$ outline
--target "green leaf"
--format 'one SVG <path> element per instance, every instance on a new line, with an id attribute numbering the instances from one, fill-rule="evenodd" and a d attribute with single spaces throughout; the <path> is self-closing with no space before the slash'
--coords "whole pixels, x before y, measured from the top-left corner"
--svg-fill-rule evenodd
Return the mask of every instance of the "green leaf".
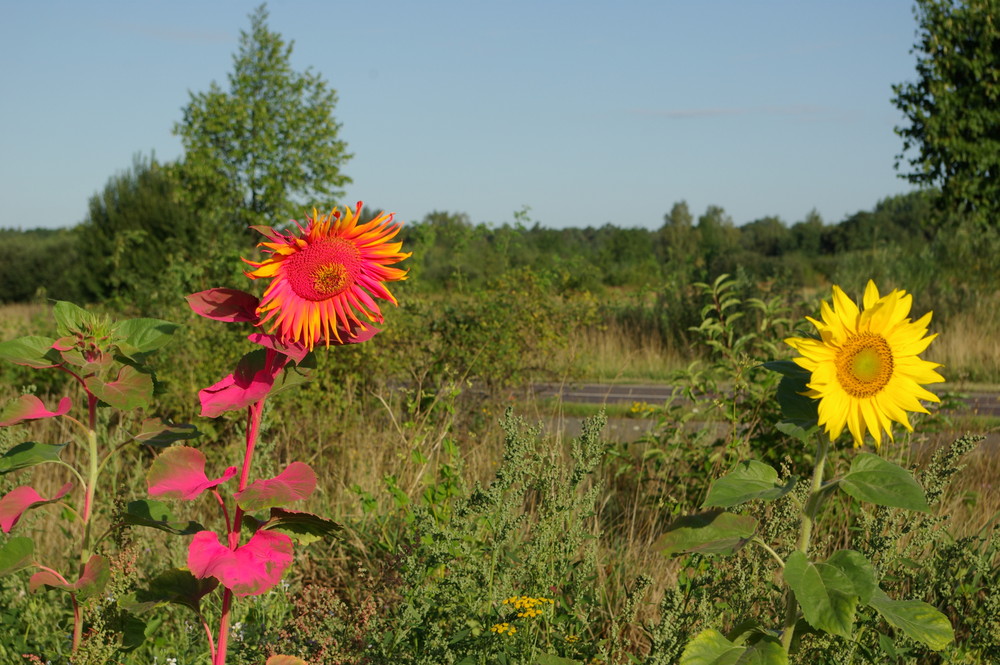
<path id="1" fill-rule="evenodd" d="M 196 438 L 201 434 L 193 424 L 169 424 L 158 418 L 144 420 L 141 425 L 140 432 L 132 437 L 138 442 L 156 447 L 167 447 L 178 441 Z"/>
<path id="2" fill-rule="evenodd" d="M 61 451 L 68 444 L 46 444 L 28 441 L 15 446 L 0 456 L 0 475 L 39 464 L 58 461 Z"/>
<path id="3" fill-rule="evenodd" d="M 796 550 L 788 557 L 784 570 L 785 581 L 793 591 L 807 621 L 815 628 L 849 639 L 851 636 L 858 599 L 853 582 L 841 569 L 833 565 L 823 563 L 815 564 L 809 561 L 801 551 Z"/>
<path id="4" fill-rule="evenodd" d="M 342 525 L 330 520 L 309 513 L 287 510 L 280 508 L 271 508 L 270 517 L 262 528 L 269 530 L 275 530 L 285 533 L 302 545 L 308 545 L 318 540 L 328 538 L 336 532 L 343 529 Z"/>
<path id="5" fill-rule="evenodd" d="M 804 394 L 808 389 L 807 385 L 811 378 L 810 374 L 803 369 L 800 375 L 783 375 L 776 392 L 776 398 L 781 408 L 782 414 L 786 421 L 798 424 L 804 428 L 810 428 L 816 426 L 818 419 L 818 400 L 809 397 Z"/>
<path id="6" fill-rule="evenodd" d="M 57 301 L 53 308 L 53 314 L 57 324 L 57 329 L 60 336 L 69 336 L 78 331 L 82 331 L 92 324 L 94 319 L 93 315 L 76 305 L 66 301 Z"/>
<path id="7" fill-rule="evenodd" d="M 746 515 L 738 515 L 716 509 L 678 518 L 656 542 L 653 547 L 666 555 L 681 553 L 708 553 L 728 555 L 740 550 L 755 533 L 758 523 L 753 517 Z"/>
<path id="8" fill-rule="evenodd" d="M 804 443 L 808 444 L 815 441 L 815 437 L 820 430 L 819 426 L 804 427 L 797 422 L 789 420 L 780 422 L 776 424 L 776 429 L 787 435 Z"/>
<path id="9" fill-rule="evenodd" d="M 783 484 L 778 481 L 778 474 L 771 466 L 755 460 L 738 463 L 735 470 L 713 482 L 702 508 L 713 507 L 729 508 L 756 499 L 771 501 L 785 495 L 793 489 L 798 478 L 794 476 Z"/>
<path id="10" fill-rule="evenodd" d="M 281 391 L 300 385 L 309 381 L 312 377 L 312 372 L 317 366 L 315 354 L 310 353 L 299 363 L 289 362 L 276 377 L 270 394 L 275 394 Z"/>
<path id="11" fill-rule="evenodd" d="M 11 537 L 0 549 L 0 577 L 4 576 L 30 566 L 33 560 L 33 541 L 29 538 L 19 537 Z"/>
<path id="12" fill-rule="evenodd" d="M 159 501 L 151 499 L 131 501 L 127 506 L 123 519 L 126 524 L 153 528 L 177 535 L 191 535 L 206 529 L 202 525 L 194 521 L 175 520 L 172 515 L 167 505 Z"/>
<path id="13" fill-rule="evenodd" d="M 122 628 L 121 651 L 126 653 L 132 651 L 142 645 L 146 638 L 147 622 L 131 613 L 126 611 L 122 619 Z"/>
<path id="14" fill-rule="evenodd" d="M 198 580 L 188 569 L 170 569 L 161 573 L 151 580 L 148 587 L 127 595 L 119 601 L 119 606 L 131 612 L 143 613 L 160 606 L 171 603 L 188 607 L 200 614 L 200 600 L 218 586 L 218 581 L 213 577 Z"/>
<path id="15" fill-rule="evenodd" d="M 582 665 L 581 661 L 543 652 L 538 654 L 535 658 L 536 665 Z"/>
<path id="16" fill-rule="evenodd" d="M 38 336 L 28 336 L 0 343 L 0 359 L 20 365 L 36 368 L 49 368 L 60 364 L 62 360 L 58 352 L 52 348 L 54 340 L 50 338 Z"/>
<path id="17" fill-rule="evenodd" d="M 854 588 L 854 592 L 859 598 L 861 602 L 867 604 L 870 600 L 873 594 L 878 588 L 874 569 L 869 561 L 859 552 L 852 550 L 839 550 L 827 559 L 826 564 L 833 566 L 843 572 L 851 582 Z"/>
<path id="18" fill-rule="evenodd" d="M 924 512 L 930 511 L 922 488 L 908 471 L 897 465 L 887 461 L 874 454 L 862 452 L 857 455 L 852 463 L 850 471 L 841 479 L 839 485 L 847 494 L 859 500 L 889 507 L 895 507 Z"/>
<path id="19" fill-rule="evenodd" d="M 121 368 L 115 381 L 107 383 L 99 380 L 95 375 L 84 380 L 87 389 L 102 401 L 117 409 L 124 411 L 147 407 L 151 403 L 153 394 L 153 382 L 151 376 L 140 371 L 130 365 L 126 365 Z"/>
<path id="20" fill-rule="evenodd" d="M 707 629 L 698 634 L 686 645 L 678 665 L 735 665 L 739 660 L 745 650 L 745 647 L 735 645 L 719 632 L 713 629 Z"/>
<path id="21" fill-rule="evenodd" d="M 905 600 L 899 601 L 889 598 L 881 589 L 877 589 L 867 604 L 877 611 L 889 624 L 905 633 L 909 638 L 922 643 L 934 650 L 941 650 L 954 641 L 954 631 L 946 616 L 927 603 L 915 600 Z"/>
<path id="22" fill-rule="evenodd" d="M 143 355 L 160 348 L 167 344 L 171 340 L 173 333 L 181 326 L 167 321 L 149 318 L 127 319 L 118 323 L 114 331 L 125 339 L 117 345 L 122 354 L 134 360 L 141 361 Z"/>

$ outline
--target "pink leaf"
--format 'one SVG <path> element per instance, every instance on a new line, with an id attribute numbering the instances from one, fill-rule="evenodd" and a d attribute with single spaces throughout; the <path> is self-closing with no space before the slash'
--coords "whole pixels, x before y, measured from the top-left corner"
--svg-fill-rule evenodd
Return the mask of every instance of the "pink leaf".
<path id="1" fill-rule="evenodd" d="M 274 587 L 292 561 L 292 541 L 287 535 L 266 531 L 260 531 L 253 535 L 247 543 L 233 551 L 220 543 L 216 534 L 209 531 L 202 531 L 195 535 L 189 548 L 188 567 L 196 578 L 214 577 L 238 596 L 259 595 Z"/>
<path id="2" fill-rule="evenodd" d="M 53 497 L 46 499 L 41 496 L 30 486 L 21 486 L 9 492 L 0 499 L 0 528 L 5 533 L 9 533 L 13 527 L 27 510 L 59 500 L 69 492 L 73 485 L 72 483 L 66 483 Z"/>
<path id="3" fill-rule="evenodd" d="M 234 289 L 220 288 L 214 288 L 208 290 L 192 294 L 186 297 L 190 307 L 196 313 L 206 318 L 226 322 L 257 322 L 256 309 L 259 303 L 259 299 L 248 293 Z"/>
<path id="4" fill-rule="evenodd" d="M 9 426 L 25 420 L 29 420 L 60 416 L 68 413 L 72 405 L 70 397 L 64 397 L 60 401 L 56 411 L 48 411 L 41 400 L 33 395 L 24 395 L 6 405 L 0 413 L 0 426 Z"/>
<path id="5" fill-rule="evenodd" d="M 228 467 L 222 476 L 214 480 L 207 477 L 204 470 L 206 461 L 204 456 L 198 449 L 182 446 L 176 446 L 167 449 L 155 459 L 150 467 L 147 477 L 150 496 L 188 500 L 194 499 L 204 491 L 225 482 L 234 476 L 237 470 L 235 466 Z"/>
<path id="6" fill-rule="evenodd" d="M 76 595 L 81 601 L 101 593 L 110 578 L 110 566 L 108 561 L 104 556 L 94 554 L 84 565 L 83 571 L 79 579 L 73 584 L 68 583 L 54 572 L 46 570 L 36 573 L 29 579 L 29 591 L 33 593 L 43 585 L 68 591 Z"/>
<path id="7" fill-rule="evenodd" d="M 242 409 L 266 397 L 274 385 L 275 378 L 288 361 L 288 357 L 271 350 L 247 353 L 239 362 L 235 372 L 214 385 L 199 391 L 203 417 L 216 417 L 227 411 Z"/>
<path id="8" fill-rule="evenodd" d="M 282 343 L 277 336 L 263 333 L 254 333 L 247 336 L 250 341 L 283 354 L 293 359 L 296 363 L 300 363 L 310 351 L 302 344 L 295 342 L 288 344 Z"/>
<path id="9" fill-rule="evenodd" d="M 293 462 L 275 478 L 258 480 L 234 495 L 239 505 L 245 511 L 256 511 L 284 505 L 290 502 L 306 498 L 316 489 L 316 474 L 307 463 L 299 462 Z"/>

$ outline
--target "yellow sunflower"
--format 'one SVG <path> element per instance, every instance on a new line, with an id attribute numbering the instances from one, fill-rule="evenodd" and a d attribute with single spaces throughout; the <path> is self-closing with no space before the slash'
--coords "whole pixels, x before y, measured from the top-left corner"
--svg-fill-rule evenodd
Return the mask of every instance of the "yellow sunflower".
<path id="1" fill-rule="evenodd" d="M 895 421 L 912 431 L 906 412 L 928 412 L 918 400 L 941 401 L 921 384 L 944 382 L 943 377 L 934 370 L 941 366 L 918 357 L 937 335 L 926 335 L 932 313 L 928 313 L 914 322 L 909 317 L 913 297 L 900 289 L 881 297 L 875 284 L 869 279 L 863 298 L 863 311 L 837 286 L 833 286 L 833 307 L 824 301 L 821 307 L 821 321 L 806 317 L 817 329 L 821 339 L 795 337 L 784 340 L 800 353 L 794 362 L 812 373 L 806 396 L 818 399 L 818 424 L 823 425 L 832 440 L 838 437 L 846 425 L 854 438 L 855 447 L 861 446 L 866 429 L 872 434 L 877 448 L 881 443 L 883 429 L 892 440 L 891 421 Z"/>
<path id="2" fill-rule="evenodd" d="M 317 344 L 346 343 L 359 332 L 367 329 L 360 316 L 372 322 L 381 322 L 383 317 L 374 297 L 397 303 L 383 283 L 405 279 L 407 270 L 389 267 L 411 255 L 400 251 L 402 243 L 389 241 L 399 233 L 400 225 L 393 223 L 393 214 L 381 214 L 365 224 L 358 224 L 362 203 L 358 202 L 356 211 L 345 208 L 343 215 L 337 208 L 327 215 L 318 215 L 315 209 L 304 228 L 296 222 L 299 233 L 283 234 L 269 227 L 253 227 L 270 239 L 258 245 L 269 257 L 261 262 L 245 260 L 254 270 L 244 273 L 252 279 L 272 278 L 257 308 L 258 325 L 270 324 L 267 332 L 275 332 L 283 343 L 299 343 L 311 350 Z"/>

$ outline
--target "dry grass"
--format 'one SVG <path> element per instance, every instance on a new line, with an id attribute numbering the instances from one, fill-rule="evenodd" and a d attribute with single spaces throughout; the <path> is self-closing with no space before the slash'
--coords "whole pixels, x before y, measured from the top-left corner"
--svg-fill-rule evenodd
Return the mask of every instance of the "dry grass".
<path id="1" fill-rule="evenodd" d="M 648 332 L 628 329 L 613 321 L 599 327 L 586 327 L 568 331 L 568 342 L 556 364 L 572 368 L 573 375 L 586 380 L 605 382 L 652 381 L 667 381 L 674 371 L 688 365 L 693 358 L 688 354 L 665 345 L 659 337 Z"/>

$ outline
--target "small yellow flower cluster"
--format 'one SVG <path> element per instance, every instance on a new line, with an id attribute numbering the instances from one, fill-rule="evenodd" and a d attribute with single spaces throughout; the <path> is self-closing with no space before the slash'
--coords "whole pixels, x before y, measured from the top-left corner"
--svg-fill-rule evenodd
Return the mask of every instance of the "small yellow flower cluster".
<path id="1" fill-rule="evenodd" d="M 570 643 L 573 643 L 579 640 L 579 637 L 576 635 L 565 635 L 565 640 Z"/>
<path id="2" fill-rule="evenodd" d="M 515 596 L 510 598 L 505 599 L 502 603 L 506 605 L 512 605 L 514 609 L 518 610 L 517 617 L 524 618 L 528 618 L 542 615 L 542 610 L 538 607 L 545 603 L 554 604 L 554 600 L 542 597 L 535 598 L 524 596 Z"/>
<path id="3" fill-rule="evenodd" d="M 494 624 L 489 630 L 498 634 L 504 634 L 513 635 L 517 631 L 516 627 L 509 624 L 505 622 L 505 623 Z"/>

